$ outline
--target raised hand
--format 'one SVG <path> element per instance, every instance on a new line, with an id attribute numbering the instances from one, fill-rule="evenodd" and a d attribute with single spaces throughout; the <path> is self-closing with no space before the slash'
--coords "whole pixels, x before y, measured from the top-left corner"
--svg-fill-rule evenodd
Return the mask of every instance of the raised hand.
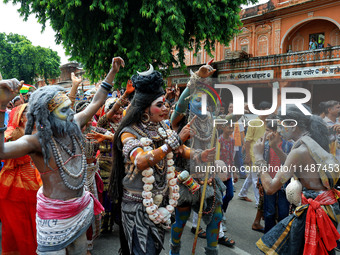
<path id="1" fill-rule="evenodd" d="M 118 73 L 120 69 L 121 65 L 123 68 L 125 65 L 125 64 L 124 60 L 120 57 L 114 57 L 112 61 L 112 71 L 116 73 Z"/>
<path id="2" fill-rule="evenodd" d="M 4 109 L 5 109 L 9 101 L 11 101 L 19 92 L 19 91 L 23 84 L 23 81 L 19 82 L 17 79 L 13 78 L 14 79 L 5 80 L 1 80 L 0 83 L 0 104 L 3 110 Z"/>
<path id="3" fill-rule="evenodd" d="M 215 69 L 210 65 L 213 61 L 213 59 L 211 60 L 205 65 L 201 66 L 199 70 L 195 73 L 200 77 L 203 78 L 206 78 L 212 75 L 216 70 L 217 69 Z"/>
<path id="4" fill-rule="evenodd" d="M 166 87 L 166 94 L 168 95 L 172 93 L 173 93 L 173 91 L 171 87 Z"/>
<path id="5" fill-rule="evenodd" d="M 195 134 L 195 131 L 191 129 L 191 126 L 194 122 L 197 117 L 198 116 L 194 116 L 190 122 L 182 128 L 182 129 L 179 134 L 179 136 L 183 143 L 187 140 L 190 139 L 191 136 Z"/>
<path id="6" fill-rule="evenodd" d="M 264 146 L 265 148 L 266 134 L 265 136 L 259 139 L 255 144 L 253 148 L 254 155 L 255 157 L 255 161 L 262 160 L 263 160 Z"/>
<path id="7" fill-rule="evenodd" d="M 87 139 L 92 139 L 96 140 L 95 143 L 100 143 L 104 141 L 105 140 L 111 140 L 111 138 L 103 134 L 96 132 L 92 130 L 90 134 L 89 132 L 86 136 Z"/>
<path id="8" fill-rule="evenodd" d="M 272 132 L 270 133 L 269 133 L 267 137 L 269 141 L 269 145 L 271 148 L 278 147 L 281 142 L 281 137 L 279 133 L 277 132 Z"/>
<path id="9" fill-rule="evenodd" d="M 201 156 L 201 160 L 204 162 L 211 162 L 215 160 L 215 157 L 216 151 L 215 147 L 211 149 L 207 149 L 202 152 Z"/>
<path id="10" fill-rule="evenodd" d="M 82 79 L 81 75 L 79 78 L 74 74 L 74 72 L 71 73 L 71 78 L 73 85 L 79 85 L 81 83 Z"/>
<path id="11" fill-rule="evenodd" d="M 125 93 L 130 94 L 136 89 L 134 88 L 131 80 L 128 80 Z"/>
<path id="12" fill-rule="evenodd" d="M 176 87 L 175 92 L 175 96 L 178 97 L 179 97 L 181 92 L 180 93 L 180 88 Z"/>
<path id="13" fill-rule="evenodd" d="M 121 66 L 124 67 L 125 65 L 125 64 L 124 60 L 120 57 L 114 57 L 112 60 L 112 66 L 104 81 L 112 85 L 112 83 L 116 74 L 119 72 Z"/>
<path id="14" fill-rule="evenodd" d="M 336 125 L 333 125 L 332 129 L 338 134 L 340 133 L 340 125 L 338 124 L 334 124 Z"/>

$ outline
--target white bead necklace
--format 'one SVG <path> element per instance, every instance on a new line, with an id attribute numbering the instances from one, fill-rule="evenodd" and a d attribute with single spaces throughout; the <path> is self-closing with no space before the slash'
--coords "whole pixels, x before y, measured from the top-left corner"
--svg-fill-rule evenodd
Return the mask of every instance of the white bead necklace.
<path id="1" fill-rule="evenodd" d="M 162 201 L 163 195 L 156 195 L 153 200 L 152 195 L 153 184 L 155 181 L 155 177 L 153 176 L 154 170 L 150 167 L 141 172 L 143 176 L 142 180 L 144 183 L 142 195 L 143 199 L 143 204 L 146 208 L 146 212 L 148 213 L 150 219 L 156 224 L 163 223 L 170 227 L 171 222 L 170 218 L 171 214 L 174 210 L 177 205 L 177 201 L 180 197 L 179 192 L 179 187 L 177 184 L 177 179 L 175 174 L 175 170 L 173 158 L 173 153 L 171 152 L 166 155 L 167 163 L 167 183 L 169 190 L 169 204 L 165 207 L 158 207 Z M 143 146 L 144 151 L 147 151 L 152 143 L 151 139 L 143 137 L 140 140 Z"/>

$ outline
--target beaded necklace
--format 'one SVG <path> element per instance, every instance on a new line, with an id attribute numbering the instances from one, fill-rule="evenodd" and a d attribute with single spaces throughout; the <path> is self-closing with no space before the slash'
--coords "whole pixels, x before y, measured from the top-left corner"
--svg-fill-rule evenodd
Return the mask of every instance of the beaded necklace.
<path id="1" fill-rule="evenodd" d="M 153 149 L 156 149 L 156 146 L 164 143 L 163 141 L 168 137 L 166 131 L 166 127 L 163 122 L 155 123 L 151 123 L 151 122 L 147 124 L 140 123 L 137 125 L 133 125 L 132 128 L 139 134 L 144 137 L 148 137 L 149 138 L 154 142 L 149 145 L 152 145 Z M 159 163 L 155 164 L 155 166 L 159 174 L 163 175 L 167 172 L 164 170 L 165 164 L 165 160 L 161 160 Z M 146 147 L 146 150 L 150 150 L 150 147 Z"/>
<path id="2" fill-rule="evenodd" d="M 142 194 L 143 200 L 143 204 L 145 207 L 150 219 L 156 224 L 163 223 L 170 227 L 171 222 L 170 217 L 174 209 L 177 205 L 177 201 L 179 198 L 179 187 L 177 184 L 177 178 L 175 172 L 173 157 L 173 153 L 171 152 L 167 154 L 166 158 L 160 161 L 161 167 L 158 163 L 154 167 L 150 167 L 142 171 L 143 176 L 142 180 L 144 184 Z M 164 144 L 164 140 L 168 138 L 171 134 L 171 130 L 168 130 L 164 124 L 162 122 L 158 123 L 154 123 L 133 125 L 132 128 L 143 137 L 140 140 L 144 151 L 150 151 L 156 148 L 157 145 Z M 167 186 L 169 189 L 169 204 L 165 207 L 159 207 L 164 196 L 160 194 L 153 196 L 152 192 L 154 185 L 157 190 L 166 190 Z M 154 174 L 154 168 L 159 174 L 157 175 L 162 177 L 160 181 L 163 185 L 161 186 L 156 182 Z"/>
<path id="3" fill-rule="evenodd" d="M 92 139 L 87 139 L 86 136 L 89 132 L 90 134 L 92 130 L 95 130 L 90 126 L 88 126 L 83 133 L 82 137 L 85 142 L 85 155 L 87 159 L 94 159 L 96 157 L 96 153 L 98 149 L 98 144 L 92 141 L 90 140 Z"/>
<path id="4" fill-rule="evenodd" d="M 51 144 L 52 152 L 54 157 L 61 177 L 64 183 L 69 189 L 73 190 L 77 190 L 83 187 L 85 183 L 86 179 L 86 172 L 87 164 L 84 147 L 79 138 L 74 135 L 71 135 L 72 144 L 72 148 L 71 150 L 62 142 L 58 138 L 51 137 L 50 146 Z M 73 173 L 68 170 L 65 166 L 70 160 L 78 156 L 82 156 L 82 165 L 80 171 L 77 173 Z M 77 179 L 82 178 L 82 182 L 76 186 L 70 184 L 66 177 L 67 174 L 71 179 Z M 57 142 L 62 149 L 70 156 L 64 163 L 63 161 L 61 153 L 57 145 Z M 82 154 L 75 154 L 76 148 L 77 143 L 81 149 Z"/>
<path id="5" fill-rule="evenodd" d="M 165 130 L 167 129 L 162 120 L 161 122 L 157 123 L 153 123 L 151 122 L 147 124 L 141 123 L 132 126 L 132 127 L 136 132 L 145 137 L 149 137 L 151 139 L 155 142 L 157 142 L 165 140 L 167 138 L 167 134 Z"/>
<path id="6" fill-rule="evenodd" d="M 207 117 L 203 119 L 198 116 L 198 118 L 194 121 L 194 125 L 192 125 L 192 127 L 195 131 L 195 138 L 204 142 L 210 141 L 212 136 L 212 130 L 213 126 L 211 122 L 209 121 L 212 119 L 207 116 Z"/>
<path id="7" fill-rule="evenodd" d="M 116 123 L 109 121 L 109 125 L 111 129 L 111 132 L 114 133 L 115 133 L 118 128 L 120 124 L 121 123 Z"/>

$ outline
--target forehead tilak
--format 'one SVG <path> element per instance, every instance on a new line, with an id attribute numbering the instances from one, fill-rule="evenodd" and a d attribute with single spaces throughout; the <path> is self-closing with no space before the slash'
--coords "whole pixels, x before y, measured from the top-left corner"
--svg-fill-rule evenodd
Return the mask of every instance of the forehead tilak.
<path id="1" fill-rule="evenodd" d="M 55 110 L 57 108 L 62 104 L 68 100 L 70 100 L 69 99 L 66 94 L 62 91 L 60 91 L 49 101 L 48 106 L 48 110 L 51 112 Z"/>

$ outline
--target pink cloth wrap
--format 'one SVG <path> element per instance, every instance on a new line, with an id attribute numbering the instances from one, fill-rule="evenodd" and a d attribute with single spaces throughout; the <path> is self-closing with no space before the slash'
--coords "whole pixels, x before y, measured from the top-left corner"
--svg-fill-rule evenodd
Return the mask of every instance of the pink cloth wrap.
<path id="1" fill-rule="evenodd" d="M 77 215 L 87 207 L 90 202 L 92 197 L 94 204 L 94 214 L 97 215 L 101 213 L 104 209 L 100 202 L 89 192 L 84 190 L 83 196 L 65 201 L 55 199 L 51 199 L 44 196 L 41 187 L 37 194 L 37 214 L 40 219 L 67 219 Z"/>

